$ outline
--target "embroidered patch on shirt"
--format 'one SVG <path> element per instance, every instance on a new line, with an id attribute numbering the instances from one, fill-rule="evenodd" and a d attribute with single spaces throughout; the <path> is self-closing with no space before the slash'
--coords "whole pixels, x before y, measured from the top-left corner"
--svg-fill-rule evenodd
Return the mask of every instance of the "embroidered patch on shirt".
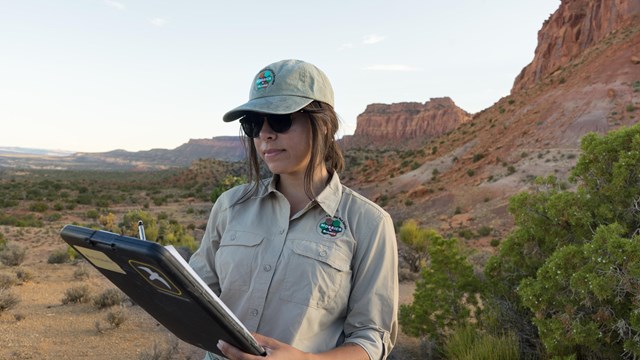
<path id="1" fill-rule="evenodd" d="M 330 215 L 325 216 L 320 222 L 317 227 L 319 234 L 325 237 L 329 237 L 334 238 L 343 233 L 345 229 L 345 225 L 343 220 L 336 216 L 331 217 Z"/>

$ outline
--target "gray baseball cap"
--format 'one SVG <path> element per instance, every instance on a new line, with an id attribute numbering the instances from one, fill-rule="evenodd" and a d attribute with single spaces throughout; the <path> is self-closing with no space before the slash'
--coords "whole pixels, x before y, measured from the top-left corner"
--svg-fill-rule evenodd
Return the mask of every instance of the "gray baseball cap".
<path id="1" fill-rule="evenodd" d="M 305 107 L 314 100 L 323 102 L 334 107 L 334 95 L 332 87 L 326 75 L 314 65 L 298 60 L 283 60 L 264 67 L 254 78 L 251 87 L 248 102 L 229 111 L 223 117 L 224 122 L 229 122 L 239 119 L 247 112 L 255 112 L 275 114 L 286 114 L 293 113 Z"/>

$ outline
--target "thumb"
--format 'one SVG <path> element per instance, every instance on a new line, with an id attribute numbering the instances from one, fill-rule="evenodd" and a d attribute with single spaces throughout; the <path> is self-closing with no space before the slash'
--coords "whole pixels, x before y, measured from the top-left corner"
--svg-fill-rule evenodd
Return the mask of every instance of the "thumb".
<path id="1" fill-rule="evenodd" d="M 281 343 L 278 340 L 256 333 L 251 334 L 253 335 L 258 343 L 263 347 L 273 349 L 278 348 Z"/>

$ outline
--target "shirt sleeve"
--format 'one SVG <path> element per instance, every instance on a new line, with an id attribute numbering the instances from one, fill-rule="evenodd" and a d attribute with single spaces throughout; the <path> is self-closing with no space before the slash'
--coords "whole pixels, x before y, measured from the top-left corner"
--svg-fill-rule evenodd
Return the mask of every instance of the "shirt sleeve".
<path id="1" fill-rule="evenodd" d="M 193 269 L 212 290 L 219 297 L 221 290 L 218 276 L 215 270 L 215 256 L 220 244 L 221 235 L 223 231 L 220 228 L 220 218 L 223 211 L 222 197 L 220 197 L 213 207 L 207 223 L 206 229 L 199 248 L 192 255 L 189 260 L 189 264 Z"/>
<path id="2" fill-rule="evenodd" d="M 397 322 L 398 302 L 398 276 L 397 272 L 398 264 L 397 245 L 393 223 L 390 216 L 385 212 L 381 212 L 379 216 L 358 225 L 361 238 L 357 238 L 357 245 L 353 270 L 353 282 L 344 329 L 345 333 L 345 342 L 358 344 L 365 349 L 371 360 L 384 359 L 388 356 L 396 341 L 398 326 Z"/>

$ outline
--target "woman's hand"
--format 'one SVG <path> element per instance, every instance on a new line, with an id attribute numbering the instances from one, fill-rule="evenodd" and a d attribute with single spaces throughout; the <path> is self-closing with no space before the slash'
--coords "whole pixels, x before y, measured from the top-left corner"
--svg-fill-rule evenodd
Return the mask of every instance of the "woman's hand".
<path id="1" fill-rule="evenodd" d="M 259 344 L 264 347 L 267 353 L 267 358 L 275 360 L 306 360 L 311 359 L 312 354 L 303 352 L 287 344 L 278 341 L 272 338 L 257 334 L 253 334 Z M 216 344 L 224 356 L 231 360 L 264 360 L 264 357 L 248 354 L 221 340 Z"/>

